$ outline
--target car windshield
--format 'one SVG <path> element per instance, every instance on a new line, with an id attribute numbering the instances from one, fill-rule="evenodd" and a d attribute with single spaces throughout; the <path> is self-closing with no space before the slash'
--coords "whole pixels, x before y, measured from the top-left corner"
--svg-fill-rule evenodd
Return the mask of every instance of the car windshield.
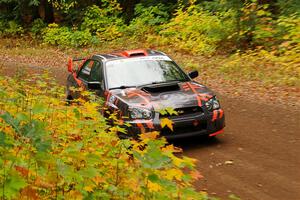
<path id="1" fill-rule="evenodd" d="M 147 57 L 141 58 L 136 58 L 113 61 L 107 62 L 106 67 L 106 71 L 108 84 L 108 88 L 129 87 L 139 86 L 148 84 L 175 81 L 186 81 L 190 79 L 187 76 L 171 59 L 167 58 L 163 59 Z"/>

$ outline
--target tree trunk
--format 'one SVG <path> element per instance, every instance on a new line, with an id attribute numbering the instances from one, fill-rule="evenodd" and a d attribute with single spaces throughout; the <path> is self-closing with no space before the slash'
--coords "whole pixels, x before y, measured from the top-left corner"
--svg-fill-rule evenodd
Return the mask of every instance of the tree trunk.
<path id="1" fill-rule="evenodd" d="M 123 11 L 126 25 L 127 23 L 128 25 L 133 18 L 134 16 L 134 9 L 136 4 L 140 2 L 140 0 L 119 0 L 120 4 L 123 9 Z"/>
<path id="2" fill-rule="evenodd" d="M 45 0 L 41 0 L 40 3 L 39 10 L 40 18 L 41 18 L 47 23 L 53 23 L 54 21 L 54 13 L 53 8 L 52 1 Z"/>
<path id="3" fill-rule="evenodd" d="M 28 0 L 24 0 L 26 1 L 22 1 L 18 2 L 19 6 L 19 11 L 21 19 L 23 24 L 26 25 L 30 24 L 32 21 L 38 17 L 38 10 L 37 6 L 31 5 L 30 4 Z"/>

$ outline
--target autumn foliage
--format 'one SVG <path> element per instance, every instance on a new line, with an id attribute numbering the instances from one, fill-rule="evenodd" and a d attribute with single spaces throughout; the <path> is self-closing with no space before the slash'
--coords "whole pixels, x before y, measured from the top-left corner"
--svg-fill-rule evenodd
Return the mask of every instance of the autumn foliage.
<path id="1" fill-rule="evenodd" d="M 180 149 L 168 144 L 165 140 L 157 137 L 158 133 L 146 133 L 140 136 L 140 141 L 128 140 L 120 140 L 117 136 L 118 126 L 110 127 L 106 124 L 105 119 L 100 115 L 101 101 L 91 94 L 85 94 L 90 100 L 80 99 L 75 105 L 66 105 L 63 88 L 59 86 L 45 74 L 26 79 L 22 76 L 16 78 L 0 77 L 0 193 L 1 199 L 18 199 L 22 198 L 33 199 L 207 199 L 206 194 L 196 192 L 191 183 L 202 176 L 194 168 L 195 160 L 180 156 Z"/>

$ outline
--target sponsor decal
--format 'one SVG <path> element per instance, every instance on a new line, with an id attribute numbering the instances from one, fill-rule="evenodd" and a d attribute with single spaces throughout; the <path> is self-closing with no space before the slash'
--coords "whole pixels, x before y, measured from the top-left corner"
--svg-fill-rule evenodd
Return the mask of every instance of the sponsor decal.
<path id="1" fill-rule="evenodd" d="M 145 57 L 136 57 L 124 59 L 109 61 L 107 62 L 108 66 L 111 65 L 121 63 L 123 63 L 135 61 L 143 61 L 147 60 L 152 61 L 158 60 L 169 61 L 173 61 L 167 56 L 147 56 Z"/>
<path id="2" fill-rule="evenodd" d="M 113 102 L 115 102 L 117 98 L 113 95 L 110 96 L 108 101 L 113 104 L 115 103 Z"/>

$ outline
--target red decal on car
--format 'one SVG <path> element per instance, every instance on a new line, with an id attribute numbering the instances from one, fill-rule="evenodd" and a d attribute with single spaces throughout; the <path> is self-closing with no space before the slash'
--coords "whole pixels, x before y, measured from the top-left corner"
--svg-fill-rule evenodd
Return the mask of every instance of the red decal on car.
<path id="1" fill-rule="evenodd" d="M 216 110 L 214 110 L 213 113 L 212 121 L 215 121 L 217 119 L 218 111 Z"/>
<path id="2" fill-rule="evenodd" d="M 149 53 L 145 50 L 141 49 L 136 49 L 138 50 L 132 50 L 121 52 L 121 55 L 126 57 L 141 56 L 147 56 L 148 54 Z"/>
<path id="3" fill-rule="evenodd" d="M 211 95 L 204 93 L 199 93 L 198 95 L 200 96 L 202 100 L 207 101 L 211 98 L 212 98 L 212 95 Z"/>
<path id="4" fill-rule="evenodd" d="M 119 100 L 117 97 L 114 102 L 114 106 L 115 104 L 117 107 Z"/>
<path id="5" fill-rule="evenodd" d="M 105 104 L 107 105 L 108 101 L 109 103 L 109 99 L 111 95 L 110 91 L 109 93 L 108 91 Z"/>
<path id="6" fill-rule="evenodd" d="M 71 75 L 73 75 L 74 79 L 78 85 L 78 86 L 82 86 L 82 81 L 78 79 L 76 73 L 75 72 Z"/>
<path id="7" fill-rule="evenodd" d="M 144 133 L 145 131 L 145 129 L 142 123 L 138 123 L 136 124 L 139 129 L 140 127 L 141 132 Z"/>
<path id="8" fill-rule="evenodd" d="M 221 108 L 219 111 L 219 118 L 220 120 L 223 116 L 224 112 Z"/>
<path id="9" fill-rule="evenodd" d="M 192 83 L 187 83 L 190 88 L 193 92 L 194 93 L 197 95 L 196 97 L 198 104 L 199 107 L 203 106 L 202 105 L 202 101 L 199 95 L 198 94 L 198 93 L 195 88 L 194 86 L 196 86 L 191 84 Z"/>
<path id="10" fill-rule="evenodd" d="M 224 132 L 224 129 L 222 129 L 214 133 L 208 135 L 211 136 L 209 137 L 215 136 Z"/>
<path id="11" fill-rule="evenodd" d="M 201 97 L 197 95 L 198 106 L 201 107 L 202 105 L 202 101 Z"/>
<path id="12" fill-rule="evenodd" d="M 149 103 L 149 99 L 144 96 L 144 95 L 134 92 L 130 91 L 128 95 L 129 98 L 135 96 L 137 96 L 143 99 L 145 104 L 148 104 Z"/>
<path id="13" fill-rule="evenodd" d="M 154 129 L 154 126 L 152 121 L 150 121 L 146 123 L 148 127 L 148 128 L 153 129 Z"/>
<path id="14" fill-rule="evenodd" d="M 182 87 L 185 91 L 189 91 L 191 89 L 187 83 L 183 83 L 182 86 Z"/>
<path id="15" fill-rule="evenodd" d="M 202 86 L 192 83 L 190 83 L 190 86 L 191 84 L 194 89 L 202 88 Z"/>

